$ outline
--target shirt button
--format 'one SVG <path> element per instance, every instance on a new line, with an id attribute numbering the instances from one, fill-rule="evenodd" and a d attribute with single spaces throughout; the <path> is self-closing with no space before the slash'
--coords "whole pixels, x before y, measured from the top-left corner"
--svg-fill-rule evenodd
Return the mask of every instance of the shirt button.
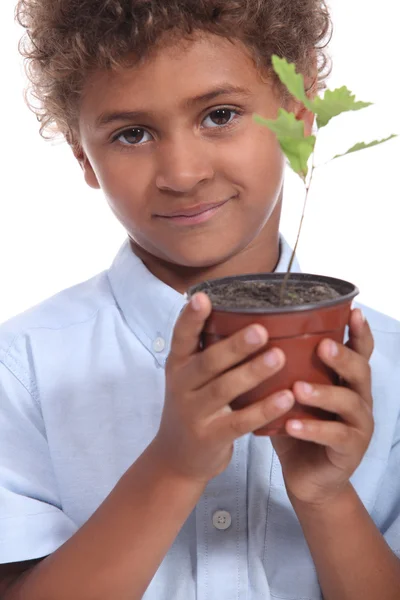
<path id="1" fill-rule="evenodd" d="M 165 341 L 162 337 L 158 337 L 153 343 L 153 347 L 154 351 L 160 353 L 164 350 L 166 345 Z"/>
<path id="2" fill-rule="evenodd" d="M 214 513 L 213 518 L 213 524 L 216 529 L 221 530 L 226 530 L 231 526 L 232 520 L 231 516 L 229 512 L 223 510 L 219 510 Z"/>

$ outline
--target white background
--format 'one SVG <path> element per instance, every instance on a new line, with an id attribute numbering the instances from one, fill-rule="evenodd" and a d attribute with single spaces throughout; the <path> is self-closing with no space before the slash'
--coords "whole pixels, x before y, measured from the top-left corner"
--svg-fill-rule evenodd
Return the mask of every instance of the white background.
<path id="1" fill-rule="evenodd" d="M 109 267 L 125 236 L 124 231 L 111 212 L 101 194 L 86 187 L 79 168 L 65 143 L 56 145 L 41 140 L 35 116 L 25 107 L 22 95 L 25 80 L 16 46 L 21 31 L 13 23 L 13 0 L 3 0 L 0 4 L 0 46 L 2 65 L 0 101 L 2 138 L 0 210 L 0 323 L 63 289 L 85 280 Z M 320 168 L 316 173 L 299 251 L 302 270 L 345 278 L 357 284 L 361 291 L 361 301 L 400 320 L 399 248 L 400 204 L 399 178 L 400 164 L 400 137 L 382 146 L 340 159 Z M 375 102 L 374 107 L 336 119 L 320 141 L 317 162 L 324 163 L 332 156 L 346 150 L 359 141 L 370 141 L 400 132 L 400 104 L 398 19 L 400 15 L 399 0 L 330 0 L 336 32 L 330 46 L 335 68 L 328 83 L 330 88 L 347 85 L 361 100 Z M 301 180 L 288 171 L 282 229 L 290 244 L 294 244 L 302 204 L 303 192 Z"/>

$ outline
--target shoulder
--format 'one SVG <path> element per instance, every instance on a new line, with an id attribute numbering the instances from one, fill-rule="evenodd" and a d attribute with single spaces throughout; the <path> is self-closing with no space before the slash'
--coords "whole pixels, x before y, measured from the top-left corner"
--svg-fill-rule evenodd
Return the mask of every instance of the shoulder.
<path id="1" fill-rule="evenodd" d="M 400 321 L 383 313 L 379 312 L 373 308 L 363 304 L 355 303 L 355 307 L 362 309 L 369 323 L 371 328 L 380 333 L 383 333 L 396 335 L 400 335 Z"/>
<path id="2" fill-rule="evenodd" d="M 0 324 L 0 361 L 4 361 L 12 349 L 21 339 L 33 336 L 36 332 L 51 331 L 57 331 L 82 324 L 94 318 L 103 309 L 115 304 L 108 280 L 107 270 L 86 281 L 73 286 L 62 291 L 23 312 Z"/>
<path id="3" fill-rule="evenodd" d="M 397 320 L 368 306 L 356 302 L 353 306 L 362 310 L 368 322 L 374 337 L 376 351 L 383 355 L 393 363 L 400 366 L 400 322 Z"/>

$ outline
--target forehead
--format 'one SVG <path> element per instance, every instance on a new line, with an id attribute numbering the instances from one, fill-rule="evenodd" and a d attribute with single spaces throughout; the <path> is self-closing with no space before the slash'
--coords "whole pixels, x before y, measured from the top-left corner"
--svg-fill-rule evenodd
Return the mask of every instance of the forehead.
<path id="1" fill-rule="evenodd" d="M 218 87 L 223 83 L 249 89 L 256 93 L 258 88 L 265 88 L 266 82 L 257 68 L 250 52 L 240 41 L 232 41 L 210 34 L 197 34 L 194 38 L 162 44 L 140 63 L 131 67 L 120 68 L 114 71 L 97 71 L 92 74 L 85 87 L 82 98 L 82 109 L 95 108 L 100 112 L 112 105 L 124 104 L 128 100 L 143 107 L 150 103 L 166 105 L 170 102 L 184 101 Z"/>

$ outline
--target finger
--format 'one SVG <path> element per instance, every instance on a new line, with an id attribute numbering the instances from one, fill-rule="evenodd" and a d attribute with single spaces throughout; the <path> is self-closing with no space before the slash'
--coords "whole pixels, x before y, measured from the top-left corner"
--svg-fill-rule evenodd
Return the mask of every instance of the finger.
<path id="1" fill-rule="evenodd" d="M 211 301 L 207 295 L 203 293 L 197 293 L 184 308 L 176 323 L 172 340 L 169 361 L 185 359 L 197 352 L 199 348 L 200 338 L 205 322 L 211 313 L 212 307 Z"/>
<path id="2" fill-rule="evenodd" d="M 228 370 L 243 362 L 256 352 L 261 350 L 266 344 L 268 340 L 268 334 L 265 328 L 260 325 L 255 324 L 234 334 L 227 338 L 212 345 L 202 352 L 195 354 L 185 368 L 185 376 L 190 383 L 193 390 L 201 388 Z M 237 392 L 234 397 L 238 396 Z"/>
<path id="3" fill-rule="evenodd" d="M 248 407 L 237 411 L 227 412 L 222 418 L 218 416 L 217 425 L 220 432 L 218 435 L 227 436 L 231 442 L 245 435 L 253 432 L 274 421 L 288 412 L 294 406 L 294 398 L 293 394 L 290 390 L 286 390 L 273 395 L 268 398 L 255 403 Z"/>
<path id="4" fill-rule="evenodd" d="M 201 389 L 201 395 L 204 401 L 200 402 L 201 405 L 200 412 L 202 416 L 209 416 L 233 401 L 237 397 L 253 389 L 267 379 L 271 377 L 283 368 L 286 358 L 282 350 L 275 348 L 232 370 L 227 372 L 209 383 Z M 195 408 L 199 411 L 199 405 Z M 199 404 L 198 399 L 195 403 Z"/>
<path id="5" fill-rule="evenodd" d="M 317 350 L 317 353 L 321 360 L 330 367 L 358 394 L 372 407 L 371 382 L 371 369 L 367 358 L 350 349 L 343 345 L 339 344 L 332 340 L 326 339 L 321 342 Z"/>
<path id="6" fill-rule="evenodd" d="M 350 338 L 346 346 L 364 357 L 368 360 L 371 358 L 374 348 L 374 339 L 368 322 L 365 318 L 362 311 L 359 309 L 354 309 L 351 314 L 349 325 Z"/>
<path id="7" fill-rule="evenodd" d="M 367 446 L 368 442 L 364 434 L 353 428 L 339 422 L 313 420 L 309 419 L 302 421 L 289 419 L 286 423 L 285 428 L 287 433 L 292 437 L 327 447 L 331 452 L 328 456 L 336 466 L 348 466 L 339 464 L 340 457 L 346 457 L 353 456 L 355 448 Z"/>
<path id="8" fill-rule="evenodd" d="M 373 416 L 371 407 L 356 393 L 350 389 L 333 386 L 327 386 L 312 384 L 305 382 L 296 382 L 293 388 L 294 395 L 299 404 L 319 408 L 323 410 L 337 414 L 345 424 L 369 433 L 373 427 Z"/>

